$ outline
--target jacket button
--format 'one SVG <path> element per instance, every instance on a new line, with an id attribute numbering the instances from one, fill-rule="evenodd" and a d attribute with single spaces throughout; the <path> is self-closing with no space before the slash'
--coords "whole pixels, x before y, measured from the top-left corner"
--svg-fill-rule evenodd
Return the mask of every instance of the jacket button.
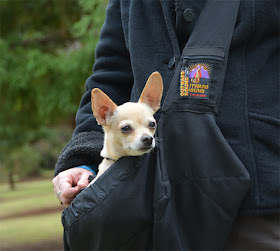
<path id="1" fill-rule="evenodd" d="M 190 22 L 193 20 L 193 16 L 194 16 L 192 9 L 188 8 L 189 9 L 186 9 L 183 13 L 184 20 L 189 23 Z"/>
<path id="2" fill-rule="evenodd" d="M 174 67 L 176 61 L 175 56 L 171 58 L 168 64 L 168 68 L 171 69 Z"/>

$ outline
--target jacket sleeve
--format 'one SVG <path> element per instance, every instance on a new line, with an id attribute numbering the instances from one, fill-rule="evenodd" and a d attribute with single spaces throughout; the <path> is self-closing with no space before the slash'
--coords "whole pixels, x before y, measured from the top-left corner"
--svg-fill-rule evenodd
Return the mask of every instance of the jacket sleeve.
<path id="1" fill-rule="evenodd" d="M 81 165 L 97 165 L 101 161 L 100 152 L 103 146 L 103 134 L 101 126 L 97 125 L 96 121 L 92 113 L 91 106 L 91 90 L 94 88 L 101 88 L 117 105 L 129 101 L 131 89 L 133 84 L 133 76 L 131 68 L 129 53 L 125 43 L 120 10 L 120 3 L 116 0 L 111 0 L 107 7 L 105 21 L 101 30 L 99 41 L 96 50 L 96 58 L 93 70 L 93 74 L 86 80 L 86 91 L 81 100 L 79 108 L 76 117 L 76 128 L 70 141 L 65 147 L 61 153 L 58 159 L 55 170 L 55 175 L 64 170 Z"/>

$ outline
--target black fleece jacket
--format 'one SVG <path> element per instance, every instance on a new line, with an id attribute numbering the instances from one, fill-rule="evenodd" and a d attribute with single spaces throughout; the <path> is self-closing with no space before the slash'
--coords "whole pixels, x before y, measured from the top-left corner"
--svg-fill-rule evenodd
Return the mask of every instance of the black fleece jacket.
<path id="1" fill-rule="evenodd" d="M 276 0 L 242 0 L 232 40 L 224 86 L 217 119 L 217 123 L 227 141 L 249 172 L 252 180 L 252 187 L 245 198 L 241 212 L 248 214 L 272 214 L 279 213 L 280 204 L 279 127 L 279 52 L 280 2 Z M 76 119 L 77 125 L 72 139 L 62 152 L 57 162 L 55 175 L 69 168 L 85 164 L 89 165 L 98 164 L 101 160 L 99 155 L 102 147 L 103 139 L 102 129 L 97 124 L 92 114 L 91 108 L 90 95 L 92 88 L 99 88 L 109 95 L 112 100 L 119 104 L 129 101 L 137 101 L 148 77 L 153 71 L 159 71 L 163 77 L 164 87 L 163 101 L 174 73 L 174 69 L 180 57 L 182 45 L 186 42 L 205 3 L 204 0 L 193 1 L 187 0 L 179 7 L 182 15 L 185 9 L 191 9 L 192 19 L 187 21 L 176 14 L 174 8 L 174 1 L 162 0 L 111 0 L 108 6 L 105 21 L 100 36 L 100 40 L 96 49 L 96 59 L 93 70 L 93 74 L 86 82 L 86 91 L 81 101 Z"/>

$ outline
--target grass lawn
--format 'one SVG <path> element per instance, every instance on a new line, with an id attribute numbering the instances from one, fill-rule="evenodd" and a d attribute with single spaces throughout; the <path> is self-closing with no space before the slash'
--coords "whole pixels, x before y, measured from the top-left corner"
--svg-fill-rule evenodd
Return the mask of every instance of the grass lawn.
<path id="1" fill-rule="evenodd" d="M 17 183 L 17 189 L 14 191 L 9 190 L 8 186 L 4 185 L 0 186 L 0 201 L 1 205 L 0 210 L 0 217 L 26 212 L 31 211 L 45 209 L 50 208 L 59 207 L 59 203 L 55 197 L 51 180 L 46 179 L 46 180 L 27 182 Z"/>
<path id="2" fill-rule="evenodd" d="M 51 213 L 51 214 L 31 216 L 11 219 L 4 220 L 0 221 L 0 249 L 9 247 L 23 245 L 38 242 L 42 242 L 58 240 L 62 240 L 63 233 L 63 229 L 60 220 L 61 212 Z"/>
<path id="3" fill-rule="evenodd" d="M 40 180 L 17 182 L 16 184 L 16 188 L 14 191 L 10 190 L 8 184 L 0 184 L 0 192 L 1 190 L 0 197 L 0 203 L 4 200 L 12 200 L 17 199 L 23 197 L 33 197 L 37 195 L 50 194 L 50 192 L 53 192 L 53 188 L 52 181 L 51 177 Z"/>
<path id="4" fill-rule="evenodd" d="M 15 246 L 30 244 L 43 241 L 45 242 L 58 240 L 62 242 L 63 228 L 61 222 L 61 213 L 63 208 L 61 207 L 55 197 L 52 184 L 50 179 L 22 182 L 16 183 L 16 191 L 10 191 L 7 185 L 0 185 L 0 249 Z M 51 209 L 49 213 L 46 212 Z"/>
<path id="5" fill-rule="evenodd" d="M 0 219 L 4 216 L 14 215 L 31 211 L 33 212 L 38 210 L 54 208 L 59 208 L 60 206 L 57 201 L 55 197 L 54 192 L 53 194 L 35 195 L 39 197 L 29 197 L 25 198 L 23 197 L 18 199 L 5 201 L 0 202 L 1 203 L 0 210 Z"/>

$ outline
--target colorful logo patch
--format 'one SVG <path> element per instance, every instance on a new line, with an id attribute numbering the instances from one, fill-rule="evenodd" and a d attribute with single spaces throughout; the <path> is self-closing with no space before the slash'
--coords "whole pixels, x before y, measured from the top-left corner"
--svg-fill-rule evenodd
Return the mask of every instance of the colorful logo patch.
<path id="1" fill-rule="evenodd" d="M 180 82 L 180 96 L 183 97 L 202 99 L 209 99 L 210 87 L 212 69 L 213 69 L 212 65 L 207 63 L 196 63 L 194 64 L 190 64 L 186 67 L 182 67 L 181 71 Z"/>

